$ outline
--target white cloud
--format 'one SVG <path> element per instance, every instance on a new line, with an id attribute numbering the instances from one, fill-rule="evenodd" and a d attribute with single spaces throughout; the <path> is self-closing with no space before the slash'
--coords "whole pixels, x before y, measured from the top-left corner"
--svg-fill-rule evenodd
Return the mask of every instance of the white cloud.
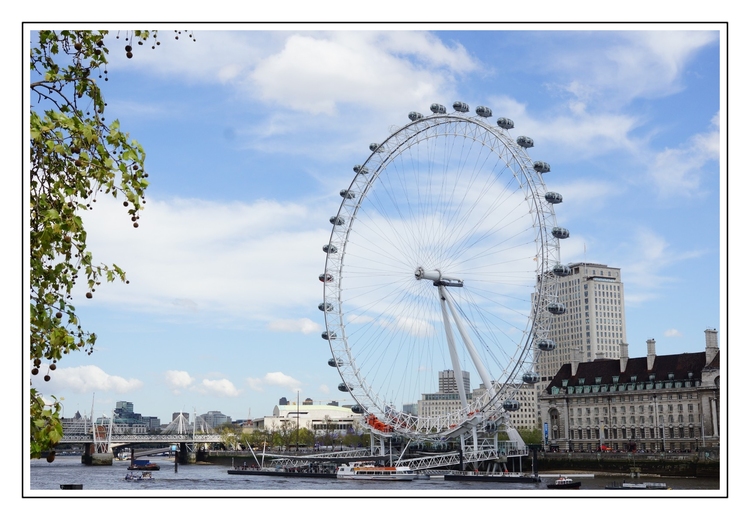
<path id="1" fill-rule="evenodd" d="M 283 319 L 270 321 L 267 328 L 272 331 L 291 332 L 300 332 L 307 335 L 308 334 L 316 332 L 322 329 L 321 325 L 307 318 L 302 318 L 300 319 Z"/>
<path id="2" fill-rule="evenodd" d="M 140 389 L 144 383 L 136 378 L 127 379 L 121 376 L 111 375 L 107 373 L 97 366 L 93 365 L 87 365 L 78 367 L 64 368 L 59 368 L 52 373 L 54 383 L 56 387 L 65 388 L 77 393 L 89 393 L 99 391 L 121 393 L 125 393 Z M 46 373 L 42 369 L 39 373 Z"/>
<path id="3" fill-rule="evenodd" d="M 682 337 L 683 335 L 681 332 L 676 329 L 669 329 L 664 332 L 664 336 L 667 337 Z"/>
<path id="4" fill-rule="evenodd" d="M 445 89 L 450 80 L 451 74 L 467 72 L 476 66 L 463 47 L 449 48 L 433 35 L 419 32 L 343 32 L 291 34 L 287 39 L 283 50 L 262 60 L 251 75 L 253 89 L 261 98 L 295 110 L 315 114 L 333 114 L 341 103 L 363 104 L 372 107 L 387 107 L 395 99 L 418 106 L 436 98 L 438 92 Z"/>
<path id="5" fill-rule="evenodd" d="M 715 116 L 711 123 L 711 128 L 706 132 L 692 136 L 686 143 L 676 148 L 668 148 L 656 154 L 650 166 L 649 175 L 655 183 L 660 195 L 667 198 L 682 197 L 694 197 L 701 194 L 701 183 L 708 174 L 703 170 L 709 162 L 718 161 L 720 143 L 718 125 L 718 120 Z M 718 174 L 718 162 L 716 162 L 715 167 L 711 170 L 712 174 Z"/>
<path id="6" fill-rule="evenodd" d="M 183 389 L 187 388 L 194 382 L 194 378 L 190 376 L 188 372 L 184 371 L 170 370 L 165 373 L 165 379 L 169 387 L 173 388 L 175 390 Z"/>
<path id="7" fill-rule="evenodd" d="M 317 278 L 325 260 L 320 247 L 328 234 L 326 213 L 314 211 L 300 204 L 259 200 L 251 203 L 229 203 L 178 199 L 163 201 L 150 199 L 142 213 L 139 228 L 134 229 L 118 202 L 105 197 L 96 203 L 95 210 L 86 217 L 90 249 L 101 263 L 114 261 L 126 270 L 130 285 L 111 284 L 96 293 L 96 302 L 128 306 L 147 312 L 188 316 L 192 319 L 216 319 L 224 322 L 231 321 L 273 323 L 272 330 L 281 330 L 292 325 L 304 333 L 314 332 L 315 324 L 307 318 L 292 323 L 279 321 L 278 316 L 290 315 L 291 309 L 314 309 L 313 302 L 319 301 L 321 289 Z"/>
<path id="8" fill-rule="evenodd" d="M 627 274 L 627 282 L 629 289 L 625 296 L 627 301 L 632 304 L 640 303 L 658 298 L 664 287 L 677 281 L 676 277 L 662 273 L 673 271 L 672 267 L 680 262 L 702 256 L 705 252 L 698 250 L 679 252 L 674 249 L 665 238 L 646 228 L 639 228 L 632 239 L 623 243 L 623 247 L 632 252 L 628 258 L 621 261 L 622 272 Z"/>
<path id="9" fill-rule="evenodd" d="M 264 392 L 266 386 L 274 386 L 286 388 L 294 392 L 301 390 L 301 382 L 281 372 L 270 372 L 261 378 L 246 378 L 246 383 L 254 390 L 258 392 Z"/>
<path id="10" fill-rule="evenodd" d="M 321 384 L 318 388 L 318 392 L 322 394 L 326 395 L 330 394 L 330 390 L 328 386 L 324 384 Z"/>
<path id="11" fill-rule="evenodd" d="M 550 57 L 546 64 L 554 73 L 569 78 L 569 82 L 557 84 L 556 88 L 573 95 L 576 100 L 589 106 L 593 103 L 614 108 L 623 106 L 637 98 L 663 97 L 679 91 L 682 87 L 681 81 L 687 65 L 697 51 L 717 41 L 719 32 L 703 31 L 630 31 L 601 33 L 599 41 L 589 33 L 582 40 L 586 44 L 578 46 L 574 38 L 563 48 L 553 49 L 545 55 Z"/>
<path id="12" fill-rule="evenodd" d="M 198 391 L 202 393 L 209 393 L 221 397 L 237 397 L 241 392 L 236 388 L 232 382 L 226 379 L 216 379 L 218 380 L 203 379 L 199 388 Z"/>

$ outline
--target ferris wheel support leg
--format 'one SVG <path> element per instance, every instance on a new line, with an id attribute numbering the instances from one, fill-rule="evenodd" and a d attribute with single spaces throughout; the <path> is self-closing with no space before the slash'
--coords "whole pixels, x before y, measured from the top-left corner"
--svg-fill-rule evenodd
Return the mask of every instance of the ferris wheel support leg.
<path id="1" fill-rule="evenodd" d="M 474 346 L 472 341 L 465 328 L 452 303 L 449 299 L 445 298 L 442 300 L 447 302 L 448 306 L 461 336 L 472 360 L 487 390 L 492 398 L 494 398 L 495 394 L 491 379 Z M 443 294 L 443 288 L 441 285 L 441 297 Z"/>
<path id="2" fill-rule="evenodd" d="M 448 345 L 455 378 L 462 407 L 466 411 L 468 404 L 463 381 L 463 374 L 457 352 L 455 346 L 455 342 L 446 307 L 447 297 L 443 286 L 438 286 L 438 290 L 441 302 L 441 307 Z"/>

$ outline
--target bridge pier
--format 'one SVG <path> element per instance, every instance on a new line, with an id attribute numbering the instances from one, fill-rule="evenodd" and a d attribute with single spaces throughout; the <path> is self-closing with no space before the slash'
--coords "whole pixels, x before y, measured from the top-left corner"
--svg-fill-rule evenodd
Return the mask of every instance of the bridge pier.
<path id="1" fill-rule="evenodd" d="M 84 446 L 84 452 L 81 458 L 82 463 L 89 466 L 112 466 L 114 457 L 111 452 L 105 453 L 97 453 L 94 443 L 86 443 Z"/>

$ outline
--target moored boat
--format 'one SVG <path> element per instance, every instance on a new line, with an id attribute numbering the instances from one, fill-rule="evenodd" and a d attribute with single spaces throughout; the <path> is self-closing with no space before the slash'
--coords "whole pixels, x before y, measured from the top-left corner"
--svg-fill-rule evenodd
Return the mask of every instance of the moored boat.
<path id="1" fill-rule="evenodd" d="M 582 486 L 580 481 L 575 481 L 568 477 L 564 476 L 560 476 L 559 478 L 554 481 L 554 483 L 547 484 L 547 489 L 578 489 Z"/>
<path id="2" fill-rule="evenodd" d="M 474 481 L 503 483 L 537 483 L 541 481 L 540 477 L 518 473 L 501 473 L 495 472 L 491 473 L 467 472 L 454 472 L 444 475 L 444 480 L 449 481 Z"/>
<path id="3" fill-rule="evenodd" d="M 372 462 L 352 462 L 339 466 L 336 476 L 339 479 L 362 480 L 387 481 L 413 481 L 416 475 L 414 471 L 407 466 L 377 466 Z"/>
<path id="4" fill-rule="evenodd" d="M 613 482 L 605 487 L 605 489 L 639 490 L 666 490 L 670 489 L 666 483 L 658 482 L 636 482 L 638 483 L 622 481 L 623 482 Z"/>
<path id="5" fill-rule="evenodd" d="M 131 472 L 126 475 L 125 478 L 126 481 L 141 481 L 154 480 L 154 479 L 150 471 L 145 471 L 138 475 Z"/>
<path id="6" fill-rule="evenodd" d="M 147 460 L 132 460 L 128 468 L 129 471 L 155 471 L 160 469 L 160 466 L 158 464 L 151 462 Z"/>
<path id="7" fill-rule="evenodd" d="M 328 470 L 328 468 L 276 468 L 260 469 L 256 467 L 234 467 L 226 472 L 230 475 L 259 476 L 267 476 L 299 478 L 337 478 L 337 474 L 335 470 Z"/>

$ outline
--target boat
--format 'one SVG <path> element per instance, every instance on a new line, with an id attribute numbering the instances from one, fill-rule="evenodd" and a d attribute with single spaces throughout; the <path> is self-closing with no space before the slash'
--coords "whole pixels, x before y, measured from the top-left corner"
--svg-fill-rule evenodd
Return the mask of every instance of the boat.
<path id="1" fill-rule="evenodd" d="M 443 475 L 444 480 L 449 481 L 471 481 L 492 482 L 504 484 L 505 483 L 536 483 L 541 482 L 541 478 L 537 476 L 528 475 L 520 473 L 500 472 L 483 473 L 477 472 L 454 472 Z"/>
<path id="2" fill-rule="evenodd" d="M 560 476 L 559 478 L 554 481 L 554 483 L 547 484 L 547 489 L 578 489 L 582 486 L 580 481 L 575 481 L 568 477 L 564 476 Z"/>
<path id="3" fill-rule="evenodd" d="M 139 481 L 154 480 L 154 479 L 150 471 L 145 471 L 138 475 L 132 472 L 128 473 L 125 477 L 125 481 Z"/>
<path id="4" fill-rule="evenodd" d="M 382 481 L 411 481 L 415 479 L 416 474 L 409 466 L 376 466 L 374 462 L 352 462 L 339 466 L 336 475 L 337 479 L 361 480 Z"/>
<path id="5" fill-rule="evenodd" d="M 255 467 L 242 466 L 240 467 L 234 467 L 226 472 L 230 475 L 259 476 L 267 476 L 299 478 L 329 478 L 333 479 L 337 478 L 335 467 L 331 469 L 327 468 L 285 468 L 283 467 L 263 469 Z"/>
<path id="6" fill-rule="evenodd" d="M 128 468 L 129 471 L 155 471 L 160 469 L 160 466 L 147 460 L 132 460 Z"/>
<path id="7" fill-rule="evenodd" d="M 621 482 L 613 482 L 610 484 L 605 486 L 605 489 L 631 490 L 666 490 L 670 489 L 666 483 L 658 482 L 636 482 L 638 483 L 623 481 Z"/>

